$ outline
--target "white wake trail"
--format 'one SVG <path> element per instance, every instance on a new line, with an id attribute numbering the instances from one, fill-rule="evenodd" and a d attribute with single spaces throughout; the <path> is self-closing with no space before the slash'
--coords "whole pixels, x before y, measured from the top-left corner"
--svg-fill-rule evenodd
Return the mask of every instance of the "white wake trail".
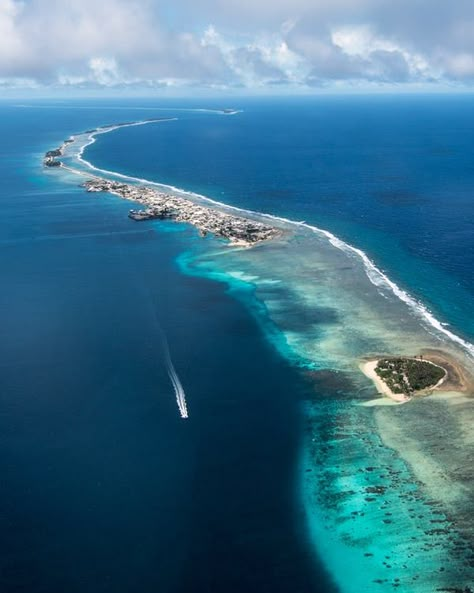
<path id="1" fill-rule="evenodd" d="M 167 369 L 168 374 L 173 386 L 175 392 L 177 404 L 179 409 L 180 415 L 183 419 L 188 417 L 188 413 L 187 406 L 184 389 L 179 378 L 172 362 L 168 344 L 165 336 L 163 336 L 163 343 L 165 354 L 165 358 Z"/>

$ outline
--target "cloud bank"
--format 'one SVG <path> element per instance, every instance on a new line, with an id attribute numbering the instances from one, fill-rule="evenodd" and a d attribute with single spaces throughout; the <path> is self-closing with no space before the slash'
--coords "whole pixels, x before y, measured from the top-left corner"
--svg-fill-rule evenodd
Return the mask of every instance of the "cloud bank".
<path id="1" fill-rule="evenodd" d="M 468 87 L 474 86 L 474 2 L 470 0 L 314 0 L 163 0 L 83 0 L 73 3 L 56 0 L 0 0 L 0 86 L 5 87 L 58 87 L 105 88 L 128 87 L 185 87 L 265 89 L 279 87 L 327 87 L 367 85 L 414 85 L 447 84 Z"/>

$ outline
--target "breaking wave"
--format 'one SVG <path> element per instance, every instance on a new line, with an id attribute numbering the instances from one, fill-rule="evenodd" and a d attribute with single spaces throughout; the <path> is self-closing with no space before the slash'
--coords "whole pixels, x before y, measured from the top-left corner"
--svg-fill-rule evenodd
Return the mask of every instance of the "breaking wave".
<path id="1" fill-rule="evenodd" d="M 318 235 L 327 239 L 331 245 L 353 257 L 357 257 L 362 261 L 366 275 L 372 284 L 378 288 L 387 290 L 407 305 L 411 311 L 427 326 L 436 330 L 438 338 L 443 337 L 462 347 L 464 351 L 474 358 L 474 345 L 447 329 L 443 323 L 436 318 L 426 306 L 395 283 L 376 265 L 364 251 L 347 243 L 329 231 L 320 228 L 302 221 L 298 222 L 287 218 L 237 207 L 215 200 L 206 196 L 171 185 L 151 181 L 147 179 L 135 177 L 96 167 L 83 157 L 85 149 L 96 141 L 95 136 L 113 131 L 121 127 L 127 127 L 178 120 L 178 117 L 153 121 L 145 120 L 119 126 L 113 126 L 103 129 L 99 129 L 87 136 L 87 140 L 79 149 L 77 156 L 78 161 L 93 171 L 133 182 L 137 182 L 166 189 L 207 203 L 216 207 L 234 211 L 243 215 L 256 216 L 283 223 L 287 225 L 307 228 Z"/>

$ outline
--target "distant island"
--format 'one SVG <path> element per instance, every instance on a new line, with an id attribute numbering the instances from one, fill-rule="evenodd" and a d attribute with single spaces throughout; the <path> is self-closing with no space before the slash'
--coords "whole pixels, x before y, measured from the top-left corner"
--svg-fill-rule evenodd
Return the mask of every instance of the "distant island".
<path id="1" fill-rule="evenodd" d="M 448 376 L 447 370 L 442 366 L 420 356 L 416 357 L 386 357 L 365 362 L 361 367 L 364 374 L 373 380 L 379 391 L 400 403 L 408 401 L 416 394 L 426 394 L 442 384 Z"/>
<path id="2" fill-rule="evenodd" d="M 67 146 L 75 142 L 75 137 L 71 135 L 71 137 L 63 141 L 63 143 L 57 148 L 47 151 L 44 156 L 43 163 L 45 167 L 58 167 L 62 166 L 62 162 L 57 158 L 63 155 Z M 127 127 L 143 123 L 141 122 L 120 122 L 120 123 L 104 125 L 97 128 L 89 129 L 80 134 L 95 134 L 110 131 L 122 127 Z M 167 118 L 150 118 L 144 121 L 150 123 L 161 121 Z"/>

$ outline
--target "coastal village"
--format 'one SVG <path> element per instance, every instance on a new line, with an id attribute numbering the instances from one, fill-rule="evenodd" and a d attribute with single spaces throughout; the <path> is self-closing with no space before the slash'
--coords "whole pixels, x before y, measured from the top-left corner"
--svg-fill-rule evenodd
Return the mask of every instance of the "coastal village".
<path id="1" fill-rule="evenodd" d="M 81 185 L 90 193 L 99 192 L 108 192 L 127 200 L 141 204 L 146 207 L 141 210 L 130 209 L 129 217 L 136 221 L 155 219 L 168 219 L 191 224 L 197 228 L 202 236 L 210 234 L 226 239 L 233 245 L 248 246 L 277 237 L 282 233 L 275 228 L 254 220 L 224 213 L 215 209 L 200 205 L 188 199 L 162 192 L 147 186 L 137 186 L 103 178 L 93 177 Z M 65 140 L 59 148 L 46 152 L 43 162 L 46 167 L 61 167 L 65 165 L 58 159 L 64 154 L 66 146 L 74 142 L 74 137 Z"/>
<path id="2" fill-rule="evenodd" d="M 146 208 L 142 210 L 130 210 L 129 217 L 137 221 L 153 219 L 169 219 L 189 223 L 199 229 L 201 235 L 205 237 L 208 233 L 227 239 L 234 245 L 250 245 L 271 239 L 280 234 L 275 228 L 253 220 L 224 213 L 214 209 L 197 204 L 187 199 L 171 194 L 160 192 L 152 188 L 144 186 L 137 186 L 99 178 L 95 178 L 86 181 L 83 185 L 87 192 L 107 192 L 117 195 L 122 198 L 143 204 Z"/>

